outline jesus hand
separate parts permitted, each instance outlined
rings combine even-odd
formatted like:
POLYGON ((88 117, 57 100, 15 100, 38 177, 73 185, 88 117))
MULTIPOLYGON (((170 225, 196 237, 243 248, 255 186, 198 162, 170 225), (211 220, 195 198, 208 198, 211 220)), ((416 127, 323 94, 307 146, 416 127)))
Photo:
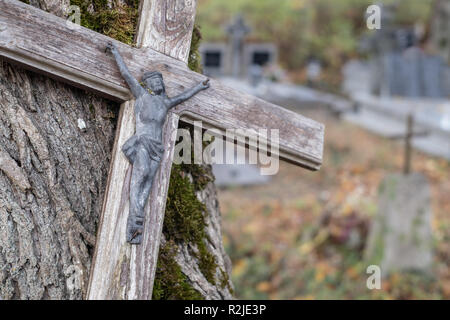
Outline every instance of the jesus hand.
POLYGON ((105 49, 105 52, 111 52, 111 53, 115 51, 117 51, 117 49, 116 45, 112 42, 111 41, 109 42, 108 43, 105 49))
POLYGON ((206 81, 201 82, 201 89, 203 89, 204 90, 209 88, 210 86, 209 81, 211 80, 209 79, 204 80, 206 81))

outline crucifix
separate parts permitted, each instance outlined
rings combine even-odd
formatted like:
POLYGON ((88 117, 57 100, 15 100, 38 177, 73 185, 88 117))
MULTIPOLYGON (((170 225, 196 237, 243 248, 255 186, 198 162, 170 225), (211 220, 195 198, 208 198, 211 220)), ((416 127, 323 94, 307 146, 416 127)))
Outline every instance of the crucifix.
POLYGON ((202 90, 209 88, 209 78, 194 87, 172 98, 167 96, 163 79, 161 73, 154 71, 144 73, 142 78, 143 86, 131 75, 116 46, 111 41, 106 48, 106 51, 110 51, 115 59, 121 74, 130 88, 135 99, 134 105, 136 134, 126 141, 121 149, 133 166, 130 187, 130 210, 127 222, 127 242, 134 244, 140 244, 142 239, 144 220, 144 211, 154 178, 159 167, 164 149, 162 142, 162 132, 167 113, 170 109, 187 100, 202 90))
MULTIPOLYGON (((200 92, 187 101, 169 110, 162 131, 162 146, 164 150, 160 154, 161 161, 153 181, 148 202, 145 208, 143 226, 139 245, 132 245, 127 240, 127 221, 130 210, 129 183, 132 173, 132 166, 122 151, 125 142, 135 134, 135 124, 134 101, 128 85, 111 56, 105 53, 105 48, 110 43, 117 48, 129 72, 135 79, 139 79, 150 70, 160 73, 169 97, 177 96, 187 89, 202 83, 206 86, 205 77, 188 69, 187 64, 196 6, 196 0, 167 1, 163 0, 142 0, 140 6, 140 16, 136 39, 136 47, 129 46, 83 27, 76 27, 70 22, 15 0, 0 0, 0 56, 25 67, 98 94, 121 103, 116 136, 91 271, 87 299, 151 299, 171 168, 179 119, 191 124, 195 121, 202 121, 203 126, 223 132, 227 129, 254 129, 258 139, 265 139, 264 133, 258 128, 279 129, 279 147, 274 151, 269 140, 266 147, 275 156, 311 170, 318 170, 322 162, 322 154, 324 129, 323 125, 300 115, 254 97, 231 89, 213 79, 208 83, 209 88, 200 92)), ((244 144, 249 148, 262 147, 254 140, 250 140, 244 144)))
POLYGON ((412 149, 411 142, 412 138, 417 137, 421 137, 426 136, 430 133, 426 131, 414 131, 414 116, 409 112, 406 119, 406 130, 405 134, 393 135, 388 137, 389 139, 394 140, 404 140, 404 150, 403 173, 405 175, 409 175, 411 171, 411 167, 412 149))

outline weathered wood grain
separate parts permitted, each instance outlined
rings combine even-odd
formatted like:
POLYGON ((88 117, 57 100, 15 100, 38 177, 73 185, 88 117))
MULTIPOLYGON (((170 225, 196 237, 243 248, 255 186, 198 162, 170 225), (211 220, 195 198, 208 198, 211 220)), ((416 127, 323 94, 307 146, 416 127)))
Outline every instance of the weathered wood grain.
MULTIPOLYGON (((0 0, 0 55, 31 68, 75 85, 89 89, 120 101, 130 100, 130 93, 111 58, 104 54, 104 48, 109 38, 85 28, 81 27, 77 30, 70 29, 65 20, 31 7, 16 0, 0 0)), ((229 128, 254 129, 279 129, 279 150, 278 154, 281 158, 313 170, 321 167, 324 129, 323 125, 300 115, 254 97, 228 88, 217 81, 211 79, 211 88, 199 94, 186 103, 179 106, 174 110, 185 121, 202 120, 204 126, 225 130, 229 128)), ((154 69, 162 71, 169 95, 174 95, 204 79, 204 76, 188 70, 184 62, 157 52, 149 48, 139 49, 117 42, 118 48, 135 77, 140 77, 146 69, 154 69)))
POLYGON ((96 247, 92 264, 87 295, 87 299, 124 299, 127 297, 127 276, 129 273, 129 262, 131 254, 131 246, 126 244, 126 228, 129 205, 129 185, 131 174, 131 166, 119 148, 125 143, 125 141, 133 135, 135 129, 133 101, 123 103, 121 107, 113 150, 111 163, 100 222, 97 233, 96 247), (121 277, 124 277, 126 280, 120 284, 121 277), (111 264, 114 268, 110 268, 111 264))
POLYGON ((137 32, 136 43, 138 47, 148 47, 154 50, 165 54, 180 61, 187 62, 189 54, 192 32, 195 19, 196 4, 197 0, 169 1, 159 1, 142 0, 140 6, 140 12, 145 13, 140 15, 138 30, 151 30, 151 32, 137 32))

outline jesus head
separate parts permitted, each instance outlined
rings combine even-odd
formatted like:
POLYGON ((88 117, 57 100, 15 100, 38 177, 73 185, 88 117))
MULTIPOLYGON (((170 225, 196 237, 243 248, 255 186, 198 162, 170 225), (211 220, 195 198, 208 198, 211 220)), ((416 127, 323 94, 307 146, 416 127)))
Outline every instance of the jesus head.
POLYGON ((162 75, 160 72, 156 71, 151 71, 153 72, 145 72, 143 76, 142 77, 142 81, 147 89, 149 89, 154 93, 159 95, 165 91, 165 88, 162 75))

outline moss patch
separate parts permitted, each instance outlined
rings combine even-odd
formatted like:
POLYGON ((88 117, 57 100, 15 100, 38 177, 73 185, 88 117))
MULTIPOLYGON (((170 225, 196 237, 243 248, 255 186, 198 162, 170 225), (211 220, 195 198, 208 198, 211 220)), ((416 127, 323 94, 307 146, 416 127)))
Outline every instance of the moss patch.
POLYGON ((193 179, 192 183, 194 187, 195 190, 198 191, 203 190, 209 182, 213 182, 215 177, 211 175, 203 166, 192 164, 180 164, 180 166, 179 166, 182 171, 191 175, 193 179))
MULTIPOLYGON (((203 190, 209 182, 213 182, 215 180, 214 176, 210 174, 210 171, 206 170, 206 166, 198 165, 194 164, 194 150, 192 146, 191 153, 191 164, 180 163, 179 167, 182 171, 192 176, 192 182, 196 191, 203 190)), ((181 129, 185 129, 190 131, 190 136, 194 138, 194 131, 192 126, 187 124, 181 123, 179 127, 181 129)), ((210 141, 203 141, 203 150, 210 144, 212 140, 210 141)))
POLYGON ((108 8, 108 0, 71 0, 69 4, 79 6, 81 13, 81 25, 85 27, 103 34, 130 45, 134 45, 134 39, 138 18, 139 0, 125 0, 123 5, 113 6, 113 8, 108 8))
POLYGON ((188 61, 188 65, 190 69, 197 72, 202 73, 201 62, 199 50, 200 43, 202 38, 200 30, 200 28, 198 25, 194 25, 191 43, 190 51, 188 61))
POLYGON ((207 241, 205 215, 207 212, 205 205, 199 201, 195 193, 195 184, 191 182, 187 173, 183 171, 180 165, 173 165, 171 175, 168 193, 163 231, 167 243, 160 249, 153 293, 153 299, 203 299, 202 295, 195 290, 189 283, 187 278, 182 272, 175 259, 177 252, 179 243, 192 243, 196 249, 191 252, 198 260, 199 267, 202 273, 208 281, 214 284, 216 283, 215 276, 217 265, 215 258, 207 249, 205 241, 207 241))
POLYGON ((234 291, 230 284, 229 274, 221 269, 220 270, 220 275, 221 273, 220 282, 220 287, 223 289, 227 288, 231 294, 235 293, 232 291, 234 291))
POLYGON ((172 239, 178 242, 196 242, 204 237, 204 232, 201 230, 205 225, 203 214, 206 210, 205 205, 197 199, 193 185, 190 181, 185 172, 182 171, 179 165, 173 165, 166 207, 166 212, 165 221, 163 229, 164 233, 172 239))
POLYGON ((163 230, 166 239, 172 240, 178 243, 189 243, 193 244, 198 248, 197 252, 192 252, 198 260, 200 269, 207 280, 215 285, 215 280, 214 276, 217 266, 214 256, 208 250, 205 243, 208 239, 206 232, 205 233, 206 224, 204 216, 207 212, 205 205, 199 201, 196 195, 194 185, 190 180, 186 172, 183 172, 180 165, 174 165, 172 171, 166 206, 166 212, 163 230))
POLYGON ((172 241, 168 241, 160 248, 159 259, 158 258, 156 273, 153 291, 153 300, 171 300, 175 299, 180 300, 203 300, 203 296, 188 283, 188 279, 182 272, 179 266, 175 261, 175 257, 177 249, 177 245, 172 241))

